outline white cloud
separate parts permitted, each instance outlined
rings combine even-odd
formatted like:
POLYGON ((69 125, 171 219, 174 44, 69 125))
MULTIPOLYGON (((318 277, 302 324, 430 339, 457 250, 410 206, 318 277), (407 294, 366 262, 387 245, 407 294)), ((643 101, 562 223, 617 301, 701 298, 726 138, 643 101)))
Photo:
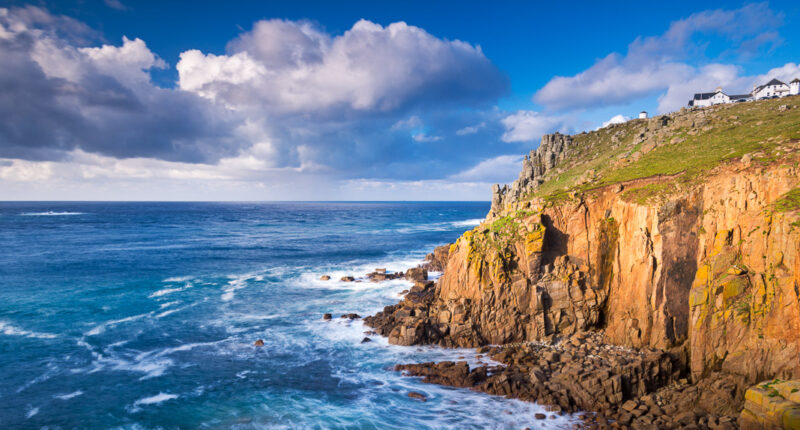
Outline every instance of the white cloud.
POLYGON ((523 156, 517 155, 502 155, 500 156, 484 160, 472 167, 449 177, 448 179, 455 181, 498 183, 505 183, 513 181, 518 175, 520 170, 523 156))
POLYGON ((486 126, 486 122, 482 122, 479 124, 465 127, 460 129, 456 131, 456 135, 461 136, 463 136, 477 133, 478 131, 486 126))
MULTIPOLYGON (((773 12, 766 3, 744 5, 741 9, 729 10, 713 10, 696 13, 684 19, 673 22, 665 33, 655 37, 638 38, 629 45, 625 56, 613 52, 589 68, 573 76, 556 76, 534 95, 533 100, 551 109, 571 109, 620 104, 678 86, 694 79, 704 83, 704 77, 713 75, 722 64, 696 68, 685 61, 689 58, 701 58, 706 45, 692 41, 694 35, 710 33, 720 35, 751 51, 759 49, 765 44, 773 46, 781 41, 773 35, 774 29, 782 23, 782 16, 773 12)), ((672 97, 681 91, 676 88, 661 106, 676 106, 672 97)))
POLYGON ((565 126, 565 121, 564 117, 548 116, 535 111, 521 110, 502 119, 501 122, 506 129, 501 138, 505 142, 527 142, 540 139, 544 134, 563 129, 565 126))
POLYGON ((423 126, 421 119, 417 115, 413 115, 407 119, 398 121, 393 124, 391 128, 392 131, 407 129, 412 129, 419 128, 423 126))
POLYGON ((721 64, 710 64, 695 71, 684 80, 671 83, 664 94, 658 98, 658 112, 663 113, 670 112, 685 106, 694 93, 712 91, 720 85, 729 94, 733 94, 744 89, 749 78, 742 78, 738 75, 741 69, 737 66, 721 64))
POLYGON ((507 87, 506 79, 483 54, 480 48, 464 42, 439 39, 417 27, 399 21, 385 27, 365 20, 359 21, 341 36, 331 36, 308 23, 273 19, 257 22, 251 30, 228 44, 230 54, 217 56, 194 50, 184 52, 177 66, 181 88, 235 107, 246 106, 277 113, 342 113, 346 111, 392 111, 405 106, 441 100, 469 102, 490 99, 503 93, 507 87))
POLYGON ((615 124, 621 124, 626 122, 630 120, 630 117, 625 116, 621 114, 617 114, 611 118, 607 121, 603 122, 601 127, 599 128, 604 128, 610 125, 615 124))
POLYGON ((765 83, 772 79, 778 79, 786 83, 788 83, 797 78, 800 78, 800 64, 792 63, 787 63, 785 65, 771 69, 766 73, 755 77, 752 81, 751 86, 764 84, 765 83))
POLYGON ((428 135, 425 133, 417 133, 412 136, 413 140, 417 141, 418 142, 434 142, 439 141, 443 139, 443 137, 439 136, 432 136, 428 135))
POLYGON ((114 77, 126 84, 150 83, 150 75, 146 72, 153 68, 164 69, 168 67, 165 62, 148 49, 144 41, 138 38, 131 40, 123 35, 123 45, 119 47, 105 44, 100 47, 86 48, 79 48, 78 51, 86 55, 92 64, 100 73, 114 77))

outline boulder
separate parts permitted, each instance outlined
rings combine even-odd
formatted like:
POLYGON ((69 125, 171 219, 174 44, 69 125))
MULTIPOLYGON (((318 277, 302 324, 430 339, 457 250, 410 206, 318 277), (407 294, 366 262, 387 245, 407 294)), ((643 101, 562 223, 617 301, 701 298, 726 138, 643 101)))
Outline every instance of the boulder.
POLYGON ((405 277, 410 280, 417 281, 424 281, 428 279, 428 272, 426 269, 420 267, 408 269, 405 273, 405 277))

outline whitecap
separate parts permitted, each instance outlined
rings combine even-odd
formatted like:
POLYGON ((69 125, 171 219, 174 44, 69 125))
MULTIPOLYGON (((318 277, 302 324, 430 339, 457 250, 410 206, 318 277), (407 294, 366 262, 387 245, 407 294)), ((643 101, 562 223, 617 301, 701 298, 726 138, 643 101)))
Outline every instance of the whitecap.
POLYGON ((26 418, 28 418, 28 419, 34 416, 39 413, 39 408, 37 407, 30 407, 26 413, 26 418))
POLYGON ((246 274, 244 275, 236 276, 225 285, 222 289, 223 293, 221 296, 221 301, 231 301, 235 296, 235 291, 239 290, 246 287, 248 280, 257 278, 258 275, 250 274, 246 274))
POLYGON ((161 309, 178 304, 181 302, 179 301, 173 301, 169 302, 166 302, 159 305, 160 310, 161 309))
POLYGON ((160 297, 185 290, 190 288, 193 286, 191 283, 187 283, 181 287, 171 287, 158 290, 148 295, 148 298, 155 298, 160 297))
POLYGON ((53 397, 62 400, 68 400, 72 398, 77 397, 83 394, 82 390, 78 390, 71 393, 56 395, 53 397))
POLYGON ((26 330, 13 325, 13 324, 0 320, 0 333, 2 333, 11 336, 21 336, 30 338, 47 339, 52 339, 57 337, 57 335, 48 333, 38 332, 26 330))
POLYGON ((162 282, 167 283, 175 283, 186 282, 194 278, 191 276, 183 276, 181 277, 170 277, 163 280, 162 282))
POLYGON ((98 325, 94 328, 86 333, 87 336, 93 336, 98 335, 104 332, 106 328, 114 326, 122 323, 134 321, 141 319, 145 317, 153 315, 153 312, 149 312, 143 314, 135 315, 116 320, 112 320, 102 323, 98 325))
POLYGON ((72 212, 66 211, 62 212, 48 211, 43 212, 33 212, 21 213, 20 216, 66 216, 83 215, 86 213, 80 212, 72 212))
POLYGON ((485 219, 467 219, 469 220, 457 221, 451 222, 451 225, 455 227, 473 227, 481 224, 484 220, 485 219))
POLYGON ((161 403, 170 400, 175 399, 179 397, 178 395, 160 392, 159 394, 152 396, 143 398, 138 400, 134 402, 134 408, 142 405, 149 405, 161 403))

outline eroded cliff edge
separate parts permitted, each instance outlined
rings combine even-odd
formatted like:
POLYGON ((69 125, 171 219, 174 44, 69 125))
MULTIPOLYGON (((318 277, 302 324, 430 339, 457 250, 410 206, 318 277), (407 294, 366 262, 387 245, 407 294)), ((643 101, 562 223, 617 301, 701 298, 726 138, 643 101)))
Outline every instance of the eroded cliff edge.
POLYGON ((390 306, 367 322, 397 345, 430 344, 471 347, 559 339, 583 332, 601 332, 608 343, 628 347, 667 351, 684 365, 694 383, 712 374, 727 376, 740 391, 762 380, 800 378, 800 109, 798 96, 793 98, 678 112, 573 136, 545 135, 539 148, 525 158, 519 179, 510 187, 495 187, 490 213, 481 225, 467 232, 438 257, 444 262, 444 273, 435 285, 420 285, 398 305, 390 306))

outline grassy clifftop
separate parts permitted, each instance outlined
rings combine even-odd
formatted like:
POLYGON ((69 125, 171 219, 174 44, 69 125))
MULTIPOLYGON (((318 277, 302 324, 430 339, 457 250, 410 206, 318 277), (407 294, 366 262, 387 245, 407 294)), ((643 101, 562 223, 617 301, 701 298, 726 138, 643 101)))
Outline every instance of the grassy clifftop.
POLYGON ((643 203, 652 198, 669 194, 696 183, 713 168, 729 160, 744 157, 754 163, 786 162, 788 155, 800 151, 800 97, 796 97, 717 106, 703 109, 681 111, 648 119, 637 119, 591 132, 573 136, 574 148, 561 163, 546 175, 544 183, 528 195, 551 201, 565 199, 576 192, 585 193, 597 188, 626 182, 623 198, 643 203), (635 179, 660 178, 638 184, 635 179))

